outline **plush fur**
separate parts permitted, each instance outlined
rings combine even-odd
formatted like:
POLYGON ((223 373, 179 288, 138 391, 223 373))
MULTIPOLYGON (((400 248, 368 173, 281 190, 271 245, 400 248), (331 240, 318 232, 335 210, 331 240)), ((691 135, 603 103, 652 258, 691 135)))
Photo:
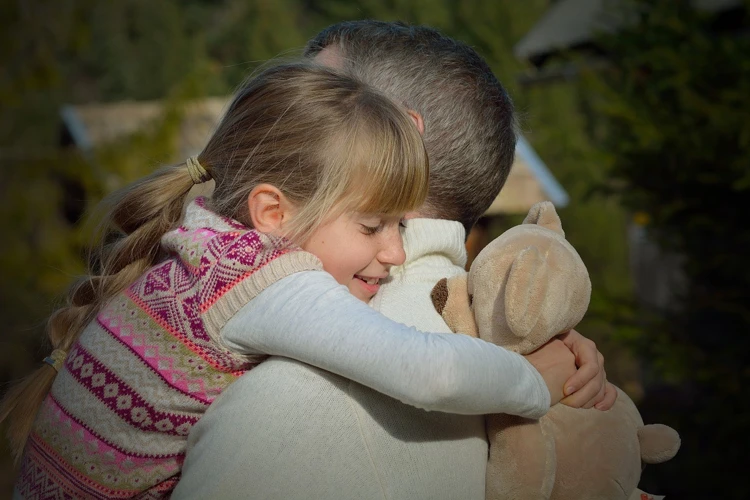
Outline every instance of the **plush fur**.
MULTIPOLYGON (((675 430, 663 425, 645 425, 631 398, 618 389, 618 399, 609 411, 575 409, 557 403, 540 421, 505 415, 489 415, 486 420, 490 451, 487 471, 486 498, 490 500, 540 500, 628 499, 636 491, 643 463, 659 463, 671 459, 679 449, 680 439, 675 430)), ((433 304, 454 332, 467 333, 521 354, 530 353, 557 335, 576 326, 588 308, 591 286, 587 270, 577 252, 565 239, 560 220, 552 203, 542 202, 533 207, 522 225, 511 228, 488 245, 475 259, 467 275, 438 282, 433 291, 433 304)))

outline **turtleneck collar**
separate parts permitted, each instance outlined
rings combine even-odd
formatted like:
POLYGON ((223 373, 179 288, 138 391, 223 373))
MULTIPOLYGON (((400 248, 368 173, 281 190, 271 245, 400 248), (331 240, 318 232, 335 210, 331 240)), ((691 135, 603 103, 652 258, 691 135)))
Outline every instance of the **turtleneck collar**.
POLYGON ((404 247, 406 255, 406 264, 392 270, 392 273, 398 273, 401 268, 410 266, 409 264, 425 257, 448 258, 453 265, 461 267, 465 266, 467 259, 465 247, 465 229, 461 223, 455 221, 421 218, 423 219, 410 219, 406 221, 406 227, 402 233, 404 247))

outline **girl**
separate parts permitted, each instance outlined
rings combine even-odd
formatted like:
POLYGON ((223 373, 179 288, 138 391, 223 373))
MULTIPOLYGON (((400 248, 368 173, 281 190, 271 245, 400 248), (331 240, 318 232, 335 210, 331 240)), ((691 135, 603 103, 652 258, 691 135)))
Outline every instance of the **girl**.
POLYGON ((459 335, 425 334, 388 320, 364 304, 377 292, 380 280, 405 259, 398 229, 402 215, 422 205, 427 189, 428 163, 418 130, 405 110, 358 82, 318 67, 294 64, 269 69, 255 77, 239 92, 202 154, 183 164, 161 170, 116 194, 108 221, 121 235, 103 249, 91 275, 72 289, 69 306, 53 314, 48 327, 54 351, 40 370, 6 396, 0 418, 11 412, 11 442, 22 459, 15 494, 19 499, 45 496, 114 498, 167 496, 178 480, 189 431, 221 391, 267 355, 287 356, 326 369, 421 408, 461 413, 510 413, 533 418, 545 413, 551 398, 542 376, 522 357, 475 339, 459 335), (211 199, 197 198, 181 214, 189 188, 212 178, 217 182, 211 199), (281 304, 279 316, 264 314, 263 302, 281 304), (306 321, 305 311, 317 310, 316 321, 306 321))

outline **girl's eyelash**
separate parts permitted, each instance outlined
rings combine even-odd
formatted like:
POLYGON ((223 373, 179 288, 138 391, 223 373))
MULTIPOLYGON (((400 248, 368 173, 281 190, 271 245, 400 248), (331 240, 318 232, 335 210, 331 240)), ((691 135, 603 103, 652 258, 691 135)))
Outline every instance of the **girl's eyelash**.
MULTIPOLYGON (((373 235, 383 230, 385 224, 382 223, 377 226, 368 226, 364 224, 360 224, 363 229, 364 234, 369 235, 373 235)), ((404 228, 406 227, 406 220, 399 220, 399 227, 404 228)))

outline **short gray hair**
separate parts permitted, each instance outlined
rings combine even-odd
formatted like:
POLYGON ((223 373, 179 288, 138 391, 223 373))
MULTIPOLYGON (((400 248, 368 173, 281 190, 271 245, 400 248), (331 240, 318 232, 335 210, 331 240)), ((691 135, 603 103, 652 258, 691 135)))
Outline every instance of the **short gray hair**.
POLYGON ((515 122, 512 101, 485 61, 468 45, 445 36, 433 28, 407 25, 403 23, 364 20, 338 23, 325 29, 307 43, 304 55, 311 58, 327 47, 335 47, 342 60, 342 69, 378 89, 422 115, 425 125, 424 139, 430 162, 430 184, 428 198, 421 212, 425 216, 462 222, 468 232, 490 205, 505 183, 513 161, 516 141, 515 122))

